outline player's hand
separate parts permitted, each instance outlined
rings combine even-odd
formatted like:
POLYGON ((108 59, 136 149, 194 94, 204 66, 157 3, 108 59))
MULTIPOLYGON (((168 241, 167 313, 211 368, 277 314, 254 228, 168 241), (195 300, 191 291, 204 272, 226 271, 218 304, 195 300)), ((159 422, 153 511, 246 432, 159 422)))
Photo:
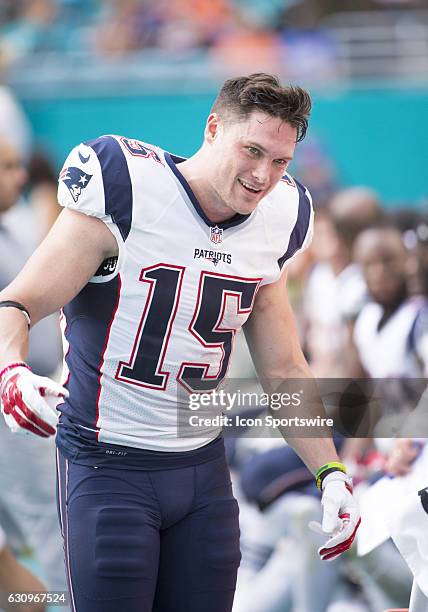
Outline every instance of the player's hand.
POLYGON ((393 447, 387 459, 385 467, 385 471, 394 476, 404 476, 410 472, 414 461, 419 454, 422 448, 421 443, 410 438, 398 438, 395 442, 393 447))
POLYGON ((0 381, 1 409, 7 424, 14 433, 32 433, 42 437, 48 437, 55 434, 58 417, 56 409, 59 399, 68 397, 68 391, 57 383, 48 378, 35 375, 27 365, 18 365, 8 368, 4 368, 0 381))
POLYGON ((309 526, 313 531, 330 536, 325 545, 318 550, 321 560, 332 560, 336 557, 350 548, 355 538, 356 533, 361 521, 357 504, 352 493, 352 481, 343 472, 335 471, 325 477, 322 484, 322 497, 321 502, 323 509, 322 525, 314 521, 309 522, 309 526))

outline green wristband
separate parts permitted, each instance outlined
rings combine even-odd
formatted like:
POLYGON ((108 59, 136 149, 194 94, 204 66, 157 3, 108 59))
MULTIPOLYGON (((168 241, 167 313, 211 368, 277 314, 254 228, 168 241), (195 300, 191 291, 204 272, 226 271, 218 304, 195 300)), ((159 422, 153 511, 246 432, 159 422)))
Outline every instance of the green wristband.
POLYGON ((340 471, 346 474, 347 472, 346 468, 344 464, 340 462, 330 462, 323 465, 319 468, 315 474, 315 478, 317 487, 321 490, 322 482, 327 473, 330 473, 334 471, 340 471))

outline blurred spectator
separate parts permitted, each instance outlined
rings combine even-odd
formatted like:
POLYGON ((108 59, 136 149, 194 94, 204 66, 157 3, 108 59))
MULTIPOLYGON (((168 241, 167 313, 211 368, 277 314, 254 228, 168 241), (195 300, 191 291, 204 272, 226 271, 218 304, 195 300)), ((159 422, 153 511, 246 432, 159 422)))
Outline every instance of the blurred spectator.
MULTIPOLYGON (((0 7, 0 63, 10 64, 43 53, 94 54, 108 59, 120 58, 144 49, 157 49, 171 53, 184 50, 203 51, 211 49, 220 69, 232 72, 244 69, 254 71, 269 68, 270 72, 283 72, 292 80, 310 79, 315 75, 324 82, 337 77, 337 43, 326 30, 321 29, 319 25, 323 18, 333 13, 379 9, 379 3, 395 8, 396 0, 365 0, 342 2, 315 3, 311 0, 210 0, 160 0, 154 3, 147 0, 18 0, 3 0, 0 7)), ((398 5, 419 7, 423 0, 398 0, 398 5)))
MULTIPOLYGON (((36 212, 29 207, 21 198, 21 194, 27 179, 27 174, 20 156, 14 146, 4 139, 0 139, 0 287, 4 287, 11 282, 45 234, 48 228, 41 224, 36 212)), ((33 366, 37 365, 38 370, 44 375, 51 375, 55 370, 62 357, 59 332, 57 324, 57 317, 48 317, 46 324, 42 321, 31 332, 32 343, 30 347, 29 362, 33 366)))
POLYGON ((265 27, 275 28, 278 24, 281 13, 289 7, 299 2, 299 0, 270 0, 268 3, 263 0, 232 0, 232 4, 244 14, 249 21, 259 24, 265 27))
POLYGON ((405 241, 407 237, 407 247, 409 250, 409 255, 407 269, 407 278, 409 293, 413 295, 421 294, 428 297, 428 220, 420 218, 414 230, 408 230, 404 237, 405 241))
MULTIPOLYGON (((56 478, 54 441, 33 437, 28 439, 13 435, 5 424, 0 423, 0 522, 7 534, 11 547, 17 551, 25 544, 31 547, 42 568, 49 589, 66 590, 62 545, 56 514, 55 483, 56 478)), ((0 288, 12 280, 36 246, 46 228, 41 226, 35 212, 19 199, 27 177, 21 158, 13 145, 5 140, 0 140, 0 288)), ((61 360, 61 350, 57 316, 52 316, 34 327, 30 335, 30 362, 35 369, 48 376, 55 372, 61 360)))
POLYGON ((157 48, 169 51, 199 48, 204 48, 212 44, 231 16, 231 10, 227 0, 191 0, 187 2, 180 0, 161 0, 154 4, 145 0, 127 0, 123 1, 109 0, 108 5, 104 8, 102 20, 96 28, 94 33, 96 49, 99 53, 117 56, 145 48, 157 48))
POLYGON ((20 2, 16 0, 3 0, 0 5, 0 25, 8 22, 16 18, 20 8, 20 2))
MULTIPOLYGON (((413 351, 418 360, 421 372, 427 377, 428 373, 428 223, 420 217, 419 222, 413 229, 406 232, 414 232, 408 267, 409 279, 409 292, 424 296, 425 300, 417 315, 410 334, 409 349, 413 351)), ((409 606, 409 612, 417 612, 428 609, 428 598, 425 587, 425 594, 417 581, 420 577, 415 569, 425 566, 423 535, 425 528, 425 515, 420 513, 420 499, 415 489, 414 496, 407 500, 405 505, 400 504, 404 528, 403 532, 399 531, 393 535, 395 541, 415 575, 409 606), (406 525, 413 525, 413 530, 406 530, 406 525)), ((418 405, 405 421, 400 431, 400 435, 414 436, 410 438, 397 438, 390 451, 386 465, 386 471, 396 477, 404 476, 412 472, 414 462, 426 444, 428 434, 426 417, 428 401, 428 393, 426 389, 419 401, 418 405)))
POLYGON ((31 156, 28 166, 28 196, 30 206, 37 216, 39 220, 39 224, 41 231, 40 239, 43 238, 55 221, 60 211, 60 207, 57 201, 57 177, 49 160, 43 152, 36 150, 31 156))
MULTIPOLYGON (((362 365, 372 378, 401 377, 417 377, 421 375, 421 369, 412 348, 410 337, 418 314, 425 303, 424 297, 410 297, 407 284, 407 255, 400 232, 394 228, 385 227, 363 231, 355 243, 355 259, 361 266, 370 296, 372 301, 366 304, 358 316, 355 326, 354 337, 362 365)), ((394 403, 397 409, 405 407, 405 398, 395 398, 394 403)))
POLYGON ((316 222, 316 229, 312 248, 317 261, 309 277, 304 297, 304 306, 307 329, 306 345, 312 369, 318 377, 357 377, 361 373, 352 350, 350 339, 353 323, 364 302, 365 296, 365 283, 358 265, 353 262, 352 255, 353 244, 359 232, 366 228, 380 223, 383 213, 375 193, 368 188, 356 187, 338 192, 331 200, 326 211, 316 222))
POLYGON ((94 30, 95 49, 98 53, 109 55, 122 55, 145 46, 150 47, 156 43, 156 31, 159 26, 159 8, 163 2, 153 5, 135 0, 108 0, 105 4, 102 20, 94 30))
POLYGON ((57 16, 57 4, 55 0, 22 0, 20 12, 16 19, 3 26, 1 48, 7 63, 9 63, 36 52, 53 50, 62 48, 62 44, 59 37, 60 33, 51 27, 57 16))
MULTIPOLYGON (((21 157, 25 159, 29 158, 32 142, 32 135, 30 125, 27 118, 14 96, 11 90, 6 86, 0 84, 0 137, 10 142, 13 142, 21 157)), ((1 51, 0 53, 0 65, 1 63, 1 51)))
POLYGON ((223 31, 228 28, 234 17, 232 7, 229 0, 172 0, 168 5, 167 17, 159 37, 159 44, 162 49, 180 49, 192 47, 206 48, 214 44, 223 31))
POLYGON ((290 80, 306 81, 310 82, 311 77, 316 73, 318 79, 324 83, 326 83, 337 78, 336 56, 337 52, 335 42, 329 34, 318 27, 311 29, 302 29, 286 28, 281 35, 281 41, 283 57, 283 72, 287 75, 290 80))
POLYGON ((23 603, 9 603, 8 598, 9 594, 15 594, 31 592, 44 593, 46 589, 40 580, 35 577, 30 571, 18 562, 7 544, 5 535, 0 525, 0 608, 5 610, 5 612, 44 612, 46 609, 45 605, 38 603, 31 604, 23 603))
POLYGON ((212 48, 211 54, 214 60, 228 73, 234 73, 245 72, 249 70, 256 72, 267 70, 273 73, 281 72, 281 50, 279 38, 276 33, 255 24, 248 23, 243 16, 239 16, 231 28, 220 35, 212 48))
POLYGON ((421 391, 416 383, 411 380, 421 378, 423 374, 412 340, 416 320, 425 303, 425 298, 409 296, 406 265, 407 255, 400 232, 394 228, 384 228, 363 231, 356 242, 355 251, 356 260, 361 265, 371 301, 364 306, 357 319, 354 332, 354 339, 363 368, 371 378, 378 379, 376 389, 383 397, 385 431, 377 433, 391 438, 395 435, 395 420, 399 414, 414 408, 421 391))
MULTIPOLYGON (((372 415, 372 435, 383 436, 374 440, 376 447, 385 453, 389 451, 392 439, 401 428, 404 419, 416 433, 415 423, 411 424, 407 416, 417 401, 423 388, 420 380, 428 359, 428 352, 420 352, 419 340, 424 334, 416 332, 417 324, 426 312, 426 298, 420 295, 416 297, 410 295, 407 280, 407 254, 400 231, 393 226, 363 230, 356 240, 354 250, 356 261, 360 264, 371 300, 362 309, 355 323, 354 339, 362 365, 370 378, 375 379, 376 396, 382 399, 381 419, 372 415)), ((401 606, 406 604, 405 593, 410 587, 405 569, 397 555, 397 550, 388 539, 363 557, 358 567, 362 581, 377 592, 383 607, 399 603, 397 597, 401 599, 401 606), (390 565, 389 576, 385 571, 386 563, 390 565)), ((383 461, 383 468, 395 475, 407 473, 417 453, 409 441, 399 440, 396 444, 387 462, 383 461), (401 464, 396 463, 399 452, 401 464)), ((360 448, 366 452, 372 440, 366 438, 360 448)), ((420 592, 415 587, 413 597, 420 599, 420 592)), ((421 426, 418 430, 422 435, 427 426, 421 426)), ((410 607, 415 612, 426 607, 410 607)), ((426 405, 422 415, 426 423, 426 405)), ((415 492, 415 503, 420 504, 415 492)), ((402 500, 397 499, 397 508, 402 500)))
MULTIPOLYGON (((409 334, 407 349, 411 354, 418 372, 413 376, 421 376, 428 377, 428 223, 424 220, 417 226, 415 233, 416 242, 410 252, 407 262, 407 270, 408 292, 410 296, 419 296, 421 307, 418 311, 409 334)), ((426 415, 426 409, 428 401, 428 392, 426 389, 417 406, 405 421, 400 431, 400 436, 428 438, 428 431, 426 415)))

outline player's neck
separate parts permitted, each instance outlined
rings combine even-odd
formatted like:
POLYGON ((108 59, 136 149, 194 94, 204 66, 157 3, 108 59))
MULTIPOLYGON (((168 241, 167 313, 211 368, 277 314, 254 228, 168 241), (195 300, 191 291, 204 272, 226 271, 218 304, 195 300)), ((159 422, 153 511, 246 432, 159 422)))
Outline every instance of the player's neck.
POLYGON ((232 218, 236 213, 230 208, 225 205, 210 182, 206 177, 206 163, 203 159, 203 156, 200 151, 191 157, 178 165, 179 170, 186 180, 192 190, 205 214, 212 223, 220 223, 232 218))

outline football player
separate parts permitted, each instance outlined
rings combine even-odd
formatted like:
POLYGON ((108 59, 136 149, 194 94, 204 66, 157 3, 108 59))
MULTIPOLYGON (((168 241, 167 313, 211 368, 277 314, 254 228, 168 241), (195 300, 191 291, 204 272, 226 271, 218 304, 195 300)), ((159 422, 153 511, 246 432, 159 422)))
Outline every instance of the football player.
MULTIPOLYGON (((184 424, 191 395, 214 391, 226 376, 235 334, 243 325, 260 378, 270 390, 282 388, 288 378, 312 378, 301 350, 286 290, 286 264, 310 243, 313 214, 309 192, 286 172, 297 143, 305 136, 311 103, 308 93, 299 87, 283 87, 273 75, 257 74, 226 81, 208 117, 202 147, 187 160, 141 141, 109 135, 75 147, 67 158, 59 180, 59 202, 65 209, 46 239, 14 282, 0 294, 0 388, 5 419, 13 430, 25 430, 41 436, 57 435, 59 507, 72 605, 77 612, 201 612, 231 611, 239 559, 238 507, 232 493, 219 424, 203 423, 191 436, 184 424), (25 363, 28 327, 62 307, 65 348, 65 376, 62 388, 32 372, 25 363), (59 425, 54 405, 61 399, 59 425)), ((291 438, 290 443, 316 477, 324 508, 322 531, 329 538, 320 551, 321 558, 331 559, 350 547, 360 520, 344 465, 340 464, 327 427, 322 427, 315 438, 291 438)), ((300 417, 324 415, 320 400, 300 406, 300 417)))

